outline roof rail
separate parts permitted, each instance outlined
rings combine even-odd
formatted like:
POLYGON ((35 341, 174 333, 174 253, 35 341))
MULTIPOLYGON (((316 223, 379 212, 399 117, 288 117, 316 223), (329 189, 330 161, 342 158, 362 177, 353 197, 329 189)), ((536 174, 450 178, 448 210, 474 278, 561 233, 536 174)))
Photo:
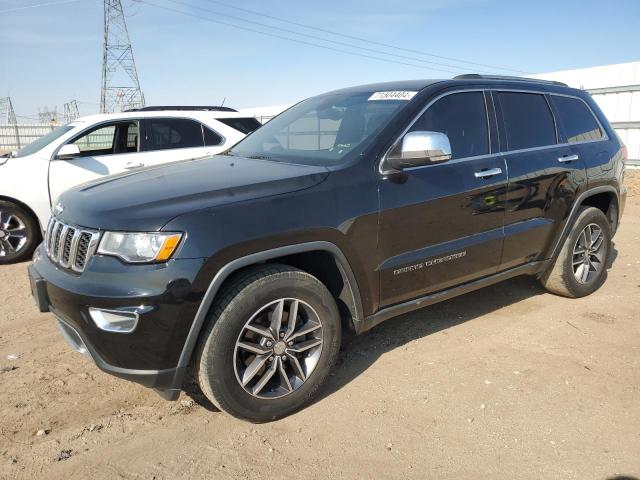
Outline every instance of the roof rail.
POLYGON ((149 106, 145 107, 125 110, 125 112, 133 112, 156 111, 163 111, 167 110, 180 111, 191 111, 195 110, 200 111, 211 111, 234 112, 238 111, 230 107, 218 106, 149 106))
POLYGON ((523 81, 546 84, 568 87, 568 85, 562 82, 549 80, 537 79, 533 78, 512 76, 494 75, 468 74, 464 74, 453 77, 456 79, 481 79, 498 80, 519 81, 523 81))

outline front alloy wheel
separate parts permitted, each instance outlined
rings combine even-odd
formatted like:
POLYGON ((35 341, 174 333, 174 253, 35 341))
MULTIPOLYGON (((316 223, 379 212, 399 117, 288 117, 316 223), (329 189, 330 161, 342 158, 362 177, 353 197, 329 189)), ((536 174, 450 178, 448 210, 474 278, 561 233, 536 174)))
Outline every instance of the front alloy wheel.
POLYGON ((330 370, 337 358, 341 340, 341 321, 335 299, 324 284, 310 274, 286 265, 271 264, 251 267, 230 279, 213 305, 206 325, 201 333, 194 363, 195 375, 204 394, 218 408, 239 418, 257 422, 264 422, 287 416, 311 401, 325 381, 330 370))
POLYGON ((256 397, 266 399, 282 397, 301 387, 317 365, 322 349, 322 324, 320 318, 310 305, 298 299, 284 298, 272 302, 262 307, 249 319, 239 336, 235 348, 235 372, 237 380, 247 392, 256 397))
POLYGON ((27 230, 23 220, 15 214, 0 210, 0 257, 6 257, 16 255, 23 249, 26 244, 28 239, 27 234, 27 230))
POLYGON ((39 238, 39 231, 37 222, 34 219, 25 209, 13 203, 6 201, 0 201, 0 264, 6 264, 21 261, 29 257, 32 253, 36 245, 39 238))

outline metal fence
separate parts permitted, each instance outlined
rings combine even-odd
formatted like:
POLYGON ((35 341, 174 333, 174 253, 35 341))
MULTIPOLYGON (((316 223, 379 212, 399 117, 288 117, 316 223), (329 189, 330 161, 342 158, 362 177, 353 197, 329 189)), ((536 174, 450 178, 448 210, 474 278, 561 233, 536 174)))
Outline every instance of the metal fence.
POLYGON ((17 150, 21 148, 55 129, 57 125, 29 124, 2 124, 0 127, 0 153, 10 151, 17 150))

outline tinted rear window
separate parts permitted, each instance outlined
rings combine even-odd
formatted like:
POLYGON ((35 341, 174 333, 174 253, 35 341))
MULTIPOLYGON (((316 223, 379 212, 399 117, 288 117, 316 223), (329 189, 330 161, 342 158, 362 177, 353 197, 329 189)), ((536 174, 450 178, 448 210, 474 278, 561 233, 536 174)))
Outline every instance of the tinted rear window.
POLYGON ((552 99, 558 111, 567 136, 567 142, 572 143, 590 140, 595 140, 603 138, 603 134, 598 124, 591 111, 583 101, 575 98, 553 95, 552 99))
POLYGON ((218 134, 207 127, 203 126, 204 137, 205 145, 208 146, 216 146, 222 144, 223 138, 218 134))
POLYGON ((448 95, 435 102, 411 127, 410 131, 432 131, 444 133, 448 136, 452 150, 452 158, 461 158, 482 155, 489 153, 489 142, 484 95, 480 92, 468 92, 448 95))
POLYGON ((262 125, 258 120, 254 118, 249 117, 247 118, 221 118, 215 119, 232 128, 239 131, 244 134, 248 134, 254 131, 262 125))
POLYGON ((146 151, 180 148, 202 147, 204 145, 202 128, 201 124, 193 120, 176 118, 168 119, 146 119, 147 126, 146 151))
POLYGON ((515 150, 538 147, 556 144, 556 135, 553 117, 546 100, 543 95, 537 94, 506 92, 497 92, 502 112, 508 150, 515 150))

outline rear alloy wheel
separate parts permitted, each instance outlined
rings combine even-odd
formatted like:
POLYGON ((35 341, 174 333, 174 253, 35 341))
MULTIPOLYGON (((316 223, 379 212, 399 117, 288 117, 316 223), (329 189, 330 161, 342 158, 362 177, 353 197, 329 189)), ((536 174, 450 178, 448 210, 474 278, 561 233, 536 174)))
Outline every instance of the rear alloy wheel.
POLYGON ((541 282, 546 289, 553 293, 568 297, 580 297, 588 295, 595 291, 604 283, 607 273, 607 264, 611 241, 611 229, 609 219, 602 211, 594 207, 582 207, 560 251, 551 268, 541 277, 541 282))
POLYGON ((0 201, 0 264, 5 264, 17 262, 28 258, 32 253, 37 241, 39 235, 36 223, 31 215, 18 206, 12 203, 4 201, 0 201))
POLYGON ((285 265, 263 265, 250 268, 229 281, 212 308, 208 321, 201 334, 194 364, 199 385, 206 397, 220 409, 240 418, 256 422, 268 421, 287 416, 311 401, 324 382, 338 355, 341 338, 341 321, 336 303, 330 292, 318 279, 307 273, 285 265))
POLYGON ((605 243, 605 238, 601 229, 597 224, 591 223, 584 228, 576 240, 573 252, 572 264, 576 280, 582 284, 588 284, 597 277, 605 266, 605 262, 604 253, 606 252, 605 243))

